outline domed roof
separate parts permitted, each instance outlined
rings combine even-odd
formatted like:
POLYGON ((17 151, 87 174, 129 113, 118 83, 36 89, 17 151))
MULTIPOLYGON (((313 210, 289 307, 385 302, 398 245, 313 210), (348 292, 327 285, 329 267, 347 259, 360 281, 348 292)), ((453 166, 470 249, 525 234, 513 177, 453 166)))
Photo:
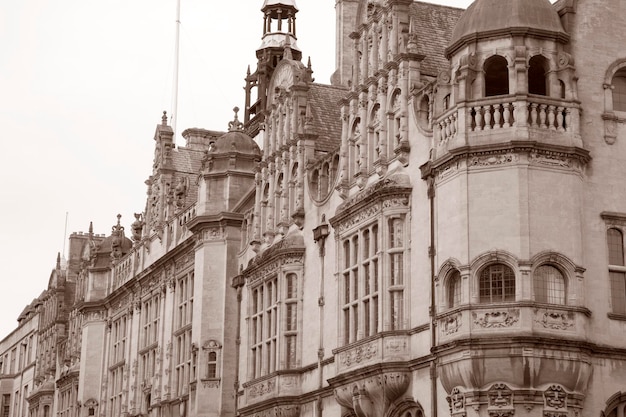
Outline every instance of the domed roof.
POLYGON ((269 7, 276 6, 281 6, 291 8, 298 10, 296 5, 295 0, 265 0, 261 10, 264 10, 269 7))
POLYGON ((240 109, 236 107, 234 109, 235 115, 234 120, 229 123, 229 131, 217 139, 217 141, 212 144, 210 151, 213 153, 228 153, 233 151, 246 154, 261 155, 261 152, 259 147, 250 136, 247 135, 243 130, 243 124, 238 120, 237 113, 240 109))
POLYGON ((446 51, 448 58, 466 42, 488 37, 511 34, 529 34, 556 39, 561 42, 569 41, 569 36, 564 30, 557 12, 548 0, 475 0, 466 10, 459 19, 454 29, 449 46, 446 51))

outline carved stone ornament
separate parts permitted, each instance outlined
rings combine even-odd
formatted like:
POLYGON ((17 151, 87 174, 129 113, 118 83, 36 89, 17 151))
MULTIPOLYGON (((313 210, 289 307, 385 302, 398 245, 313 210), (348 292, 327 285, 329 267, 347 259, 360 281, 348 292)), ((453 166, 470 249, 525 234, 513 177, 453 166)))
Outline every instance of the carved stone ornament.
POLYGON ((358 346, 354 348, 344 352, 339 355, 339 361, 341 365, 345 367, 349 367, 355 364, 360 364, 361 362, 365 362, 377 356, 378 352, 378 348, 377 343, 373 342, 364 345, 358 346))
POLYGON ((510 153, 505 154, 495 155, 476 156, 472 157, 469 163, 469 166, 494 166, 510 164, 518 161, 518 155, 510 153))
POLYGON ((474 325, 481 328, 505 328, 514 326, 519 321, 520 313, 519 309, 511 309, 507 310, 502 310, 482 312, 474 312, 472 313, 474 325))
POLYGON ((575 323, 573 313, 569 312, 564 312, 546 311, 542 314, 538 313, 534 321, 547 329, 556 330, 567 330, 574 327, 575 323))
POLYGON ((451 415, 460 416, 466 416, 465 405, 465 397, 458 387, 457 387, 452 390, 450 395, 447 398, 451 415))
POLYGON ((504 383, 497 383, 492 386, 488 392, 488 412, 490 417, 510 417, 514 415, 515 411, 513 403, 513 393, 504 383))
POLYGON ((269 379, 271 380, 264 381, 253 385, 248 388, 248 393, 251 399, 267 395, 274 392, 276 387, 276 383, 275 379, 269 379))
POLYGON ((546 410, 555 411, 563 411, 567 410, 567 400, 568 396, 567 393, 562 386, 554 384, 549 387, 544 393, 544 405, 546 410))
POLYGON ((455 314, 441 319, 439 324, 441 329, 441 332, 445 335, 450 335, 456 333, 462 325, 461 318, 461 314, 455 314))

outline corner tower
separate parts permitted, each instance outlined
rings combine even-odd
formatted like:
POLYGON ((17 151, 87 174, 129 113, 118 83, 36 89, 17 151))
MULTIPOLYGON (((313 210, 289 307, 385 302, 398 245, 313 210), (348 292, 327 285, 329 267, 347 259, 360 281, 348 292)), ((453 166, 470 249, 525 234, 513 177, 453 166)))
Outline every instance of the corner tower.
MULTIPOLYGON (((261 10, 264 16, 263 26, 262 43, 256 52, 257 60, 257 70, 253 73, 247 72, 245 90, 246 94, 245 105, 244 123, 250 127, 250 122, 253 121, 252 125, 256 126, 263 121, 263 111, 266 106, 270 80, 276 67, 283 57, 286 46, 290 51, 294 60, 301 61, 302 53, 297 46, 296 27, 296 16, 298 9, 294 0, 265 0, 261 10)), ((251 133, 253 137, 257 131, 252 126, 251 133)))
POLYGON ((428 179, 431 212, 433 285, 436 327, 434 351, 439 352, 438 375, 452 403, 452 415, 465 412, 465 406, 457 405, 458 398, 464 398, 465 403, 475 403, 478 414, 514 415, 533 404, 544 404, 541 415, 549 415, 554 407, 578 414, 582 409, 591 371, 590 357, 576 346, 586 340, 591 313, 584 292, 585 261, 581 232, 584 222, 581 211, 589 154, 580 131, 581 107, 577 92, 577 74, 569 43, 570 36, 564 29, 556 9, 548 0, 476 0, 459 19, 446 52, 450 67, 438 76, 432 98, 423 102, 432 105, 432 137, 430 162, 423 166, 424 179, 428 179), (556 393, 567 400, 567 406, 542 402, 556 393), (480 398, 508 398, 500 405, 480 403, 480 398), (522 399, 521 392, 534 392, 522 399), (472 348, 460 348, 470 342, 472 348))

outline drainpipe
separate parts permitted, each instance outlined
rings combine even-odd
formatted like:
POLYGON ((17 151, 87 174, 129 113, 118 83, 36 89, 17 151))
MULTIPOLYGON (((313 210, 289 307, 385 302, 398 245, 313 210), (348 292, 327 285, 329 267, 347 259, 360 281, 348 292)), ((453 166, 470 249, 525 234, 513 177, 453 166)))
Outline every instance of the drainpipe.
MULTIPOLYGON (((435 196, 434 178, 432 169, 426 179, 428 187, 427 195, 429 200, 430 212, 429 218, 430 226, 430 239, 428 253, 430 264, 431 273, 430 282, 430 295, 431 301, 429 314, 431 319, 430 327, 431 333, 431 354, 434 350, 436 345, 436 314, 435 291, 435 257, 436 253, 435 246, 435 222, 434 218, 435 212, 434 202, 435 196)), ((430 367, 431 389, 431 417, 437 417, 438 412, 437 401, 437 372, 436 357, 433 357, 430 367)))
MULTIPOLYGON (((325 252, 325 241, 329 234, 329 226, 325 220, 325 215, 322 215, 322 223, 313 230, 313 235, 314 241, 319 245, 320 268, 321 272, 320 274, 318 303, 319 309, 319 336, 318 357, 318 361, 317 365, 318 369, 318 390, 321 392, 323 385, 323 380, 322 361, 324 357, 323 329, 324 311, 325 300, 324 299, 324 288, 325 252)), ((321 417, 322 408, 321 395, 317 398, 317 417, 321 417)))
POLYGON ((245 284, 245 278, 241 275, 237 275, 232 280, 231 286, 237 290, 237 313, 236 318, 235 361, 234 399, 234 416, 238 416, 238 400, 240 383, 239 376, 239 368, 241 337, 240 333, 241 331, 241 314, 242 292, 243 285, 245 284))

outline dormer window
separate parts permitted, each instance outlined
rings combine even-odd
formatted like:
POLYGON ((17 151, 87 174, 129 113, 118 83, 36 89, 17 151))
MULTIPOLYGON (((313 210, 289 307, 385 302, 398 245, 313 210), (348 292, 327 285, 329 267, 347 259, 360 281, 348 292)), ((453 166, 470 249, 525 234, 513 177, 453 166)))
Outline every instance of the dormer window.
POLYGON ((528 75, 528 89, 530 94, 547 95, 547 83, 546 74, 549 69, 547 59, 540 55, 536 55, 531 58, 529 62, 528 75))
POLYGON ((485 79, 485 97, 509 94, 509 83, 508 64, 506 59, 499 55, 494 55, 486 60, 484 65, 485 79))

